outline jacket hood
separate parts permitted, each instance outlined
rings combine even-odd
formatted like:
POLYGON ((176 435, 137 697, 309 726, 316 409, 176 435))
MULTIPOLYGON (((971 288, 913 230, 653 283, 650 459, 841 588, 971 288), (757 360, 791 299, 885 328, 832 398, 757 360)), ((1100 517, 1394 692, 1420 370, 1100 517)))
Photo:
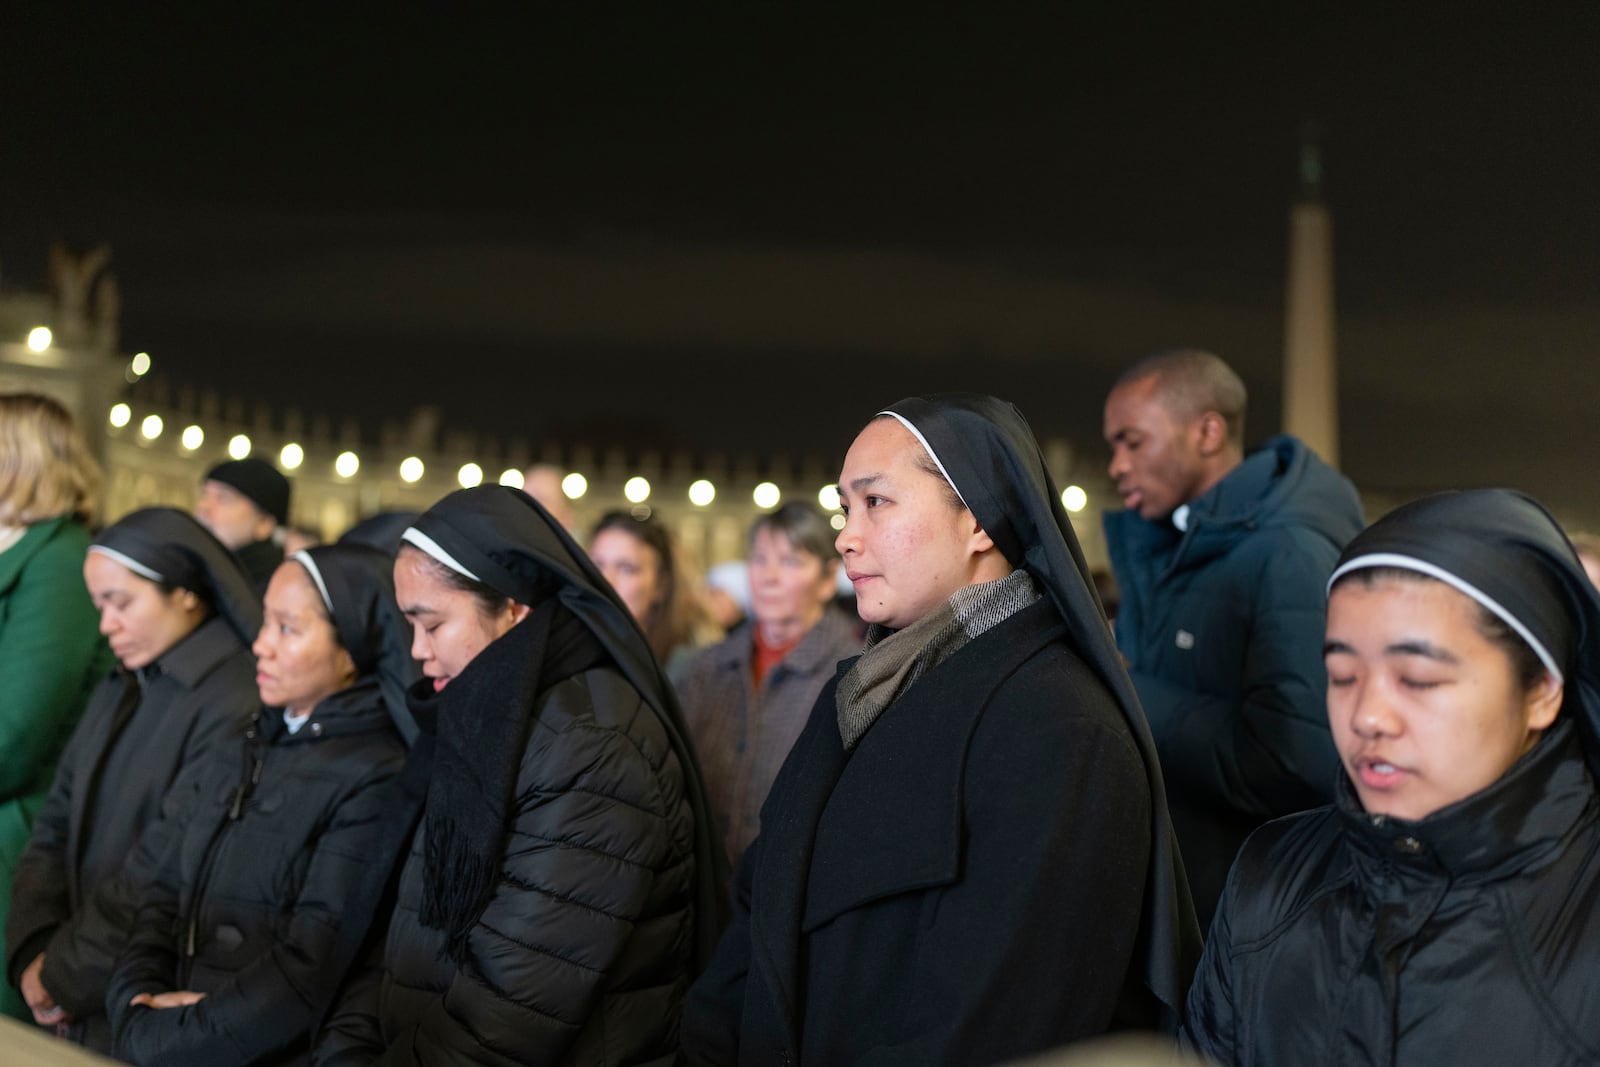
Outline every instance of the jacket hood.
POLYGON ((1259 529, 1295 527, 1323 536, 1336 551, 1361 532, 1363 522, 1360 501, 1352 482, 1322 461, 1305 443, 1290 435, 1277 435, 1255 450, 1208 492, 1191 502, 1186 532, 1179 532, 1170 520, 1150 521, 1129 510, 1107 512, 1104 522, 1116 566, 1122 571, 1121 545, 1134 545, 1136 554, 1177 547, 1169 566, 1175 568, 1199 565, 1227 552, 1244 537, 1259 529))

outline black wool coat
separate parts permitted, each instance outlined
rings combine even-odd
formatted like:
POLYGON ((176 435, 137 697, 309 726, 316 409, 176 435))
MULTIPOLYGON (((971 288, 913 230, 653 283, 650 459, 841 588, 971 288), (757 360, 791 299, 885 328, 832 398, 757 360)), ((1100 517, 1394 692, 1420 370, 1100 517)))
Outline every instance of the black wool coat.
POLYGON ((691 990, 684 1021, 685 1050, 692 1064, 916 1065, 996 1063, 1124 1026, 1154 1026, 1158 1004, 1144 988, 1135 956, 1150 852, 1151 803, 1144 764, 1116 701, 1069 646, 1054 607, 1045 599, 987 632, 922 677, 884 712, 850 754, 841 747, 834 700, 837 677, 823 692, 762 811, 762 832, 739 866, 732 923, 709 970, 691 990))
MULTIPOLYGON (((13 983, 40 952, 47 954, 40 980, 74 1020, 73 1037, 92 1048, 109 1051, 109 1033, 103 1011, 106 983, 131 921, 113 894, 101 891, 121 868, 121 862, 91 871, 84 864, 87 843, 104 812, 132 812, 136 829, 155 823, 170 785, 214 750, 232 747, 259 705, 254 658, 223 618, 213 617, 159 659, 157 671, 146 671, 144 682, 121 670, 97 687, 63 755, 47 800, 36 819, 30 844, 18 863, 6 933, 8 976, 13 983), (142 711, 158 709, 159 733, 141 740, 142 763, 120 775, 125 787, 114 796, 99 787, 115 742, 138 705, 142 711), (123 699, 136 689, 146 708, 123 699)), ((102 842, 96 849, 108 857, 115 842, 102 842)), ((136 838, 130 838, 120 846, 132 853, 136 838)))
POLYGON ((389 815, 385 785, 403 767, 406 751, 374 680, 368 679, 319 703, 297 732, 290 734, 278 709, 264 711, 236 749, 219 752, 174 787, 171 814, 143 834, 134 863, 154 875, 119 888, 133 897, 134 924, 110 981, 106 999, 118 1056, 149 1067, 192 1064, 277 1065, 304 1061, 313 1025, 334 994, 339 976, 327 967, 346 907, 389 815), (134 995, 188 989, 208 995, 193 1007, 158 1010, 128 1005, 134 995))

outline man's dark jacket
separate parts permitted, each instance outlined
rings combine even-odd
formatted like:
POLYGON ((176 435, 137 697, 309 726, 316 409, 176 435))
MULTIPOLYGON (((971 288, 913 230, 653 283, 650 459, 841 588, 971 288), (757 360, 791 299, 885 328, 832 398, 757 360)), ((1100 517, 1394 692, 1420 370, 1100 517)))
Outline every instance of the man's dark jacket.
POLYGON ((1144 763, 1117 702, 1069 645, 1053 604, 1044 599, 990 630, 928 672, 895 700, 848 754, 841 743, 831 681, 772 787, 761 817, 761 834, 742 860, 736 880, 733 923, 684 1007, 684 1047, 691 1065, 995 1064, 1124 1025, 1154 1026, 1158 1003, 1144 988, 1136 953, 1150 851, 1151 804, 1144 763))
POLYGON ((1339 553, 1364 525, 1360 503, 1352 484, 1292 437, 1278 436, 1250 455, 1212 489, 1191 503, 1186 531, 1167 521, 1146 521, 1130 510, 1106 514, 1107 546, 1122 595, 1115 630, 1158 748, 1174 825, 1202 926, 1209 925, 1230 866, 1246 836, 1264 821, 1331 801, 1338 764, 1327 723, 1322 652, 1326 605, 1325 587, 1339 553))

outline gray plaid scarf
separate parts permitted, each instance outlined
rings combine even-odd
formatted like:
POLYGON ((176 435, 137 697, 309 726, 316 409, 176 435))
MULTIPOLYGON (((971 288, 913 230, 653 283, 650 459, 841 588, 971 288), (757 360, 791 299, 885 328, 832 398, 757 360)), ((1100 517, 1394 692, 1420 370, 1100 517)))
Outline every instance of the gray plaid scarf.
POLYGON ((1004 578, 959 589, 942 605, 898 632, 875 624, 868 628, 863 654, 836 687, 836 700, 839 728, 845 750, 850 752, 885 709, 918 679, 973 640, 1041 598, 1030 575, 1020 568, 1004 578))

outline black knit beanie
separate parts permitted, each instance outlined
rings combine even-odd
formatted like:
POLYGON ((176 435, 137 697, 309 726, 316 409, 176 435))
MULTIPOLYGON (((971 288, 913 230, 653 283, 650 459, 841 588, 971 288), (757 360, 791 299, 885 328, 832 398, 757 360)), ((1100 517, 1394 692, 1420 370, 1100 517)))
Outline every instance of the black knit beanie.
POLYGON ((288 523, 290 495, 290 485, 287 478, 266 461, 256 457, 249 457, 244 459, 227 461, 218 464, 207 472, 205 479, 223 483, 239 491, 280 524, 288 523))

